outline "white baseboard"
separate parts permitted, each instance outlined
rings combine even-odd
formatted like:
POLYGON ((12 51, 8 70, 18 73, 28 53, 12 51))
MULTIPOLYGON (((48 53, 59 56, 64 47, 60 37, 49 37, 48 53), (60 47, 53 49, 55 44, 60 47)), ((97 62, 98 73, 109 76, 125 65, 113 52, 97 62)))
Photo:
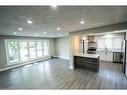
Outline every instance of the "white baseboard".
POLYGON ((56 57, 69 60, 70 58, 69 57, 59 56, 54 56, 56 57))
POLYGON ((45 59, 50 59, 52 57, 45 57, 45 58, 33 60, 28 62, 25 62, 21 64, 17 64, 10 66, 0 69, 0 72, 11 69, 15 68, 26 65, 37 62, 38 61, 47 60, 45 59))

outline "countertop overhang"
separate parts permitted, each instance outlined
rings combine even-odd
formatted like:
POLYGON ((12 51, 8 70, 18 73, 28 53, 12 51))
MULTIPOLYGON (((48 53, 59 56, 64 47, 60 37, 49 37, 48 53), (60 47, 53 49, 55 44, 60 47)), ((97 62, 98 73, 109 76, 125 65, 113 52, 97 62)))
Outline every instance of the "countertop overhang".
POLYGON ((90 58, 98 58, 100 56, 97 54, 90 54, 80 53, 76 53, 78 54, 74 54, 74 56, 77 56, 90 58))

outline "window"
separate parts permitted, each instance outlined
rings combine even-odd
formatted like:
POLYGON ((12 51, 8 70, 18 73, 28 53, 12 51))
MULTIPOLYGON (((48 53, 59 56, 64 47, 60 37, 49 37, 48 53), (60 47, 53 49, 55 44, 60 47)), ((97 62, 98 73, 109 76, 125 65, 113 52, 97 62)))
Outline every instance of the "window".
POLYGON ((30 58, 35 58, 36 56, 36 49, 35 42, 29 42, 29 46, 30 58))
POLYGON ((20 59, 23 60, 27 60, 28 58, 28 46, 26 41, 22 42, 24 41, 20 42, 19 41, 20 54, 20 59))
POLYGON ((37 49, 37 55, 38 57, 43 56, 42 43, 43 42, 38 41, 37 43, 36 41, 37 49))
POLYGON ((19 60, 18 55, 18 43, 14 41, 9 41, 8 44, 8 49, 9 57, 9 61, 10 63, 15 62, 19 60))
POLYGON ((124 40, 123 37, 116 37, 114 38, 105 38, 97 39, 97 48, 100 49, 105 49, 103 48, 112 49, 119 49, 120 51, 122 42, 124 40))
POLYGON ((120 38, 113 38, 113 45, 115 49, 121 49, 121 45, 124 39, 119 37, 120 38))
POLYGON ((98 49, 102 49, 105 48, 104 44, 104 40, 102 39, 98 39, 97 42, 97 47, 98 49))
POLYGON ((47 40, 43 41, 42 40, 38 40, 34 41, 34 40, 29 41, 23 40, 5 40, 6 53, 7 61, 8 64, 19 63, 26 61, 28 61, 32 59, 36 59, 41 57, 42 58, 48 56, 49 56, 49 44, 47 40))
POLYGON ((43 43, 44 56, 48 55, 48 44, 45 40, 43 43))
POLYGON ((112 49, 113 48, 112 39, 113 38, 108 38, 106 39, 105 40, 105 48, 112 49))

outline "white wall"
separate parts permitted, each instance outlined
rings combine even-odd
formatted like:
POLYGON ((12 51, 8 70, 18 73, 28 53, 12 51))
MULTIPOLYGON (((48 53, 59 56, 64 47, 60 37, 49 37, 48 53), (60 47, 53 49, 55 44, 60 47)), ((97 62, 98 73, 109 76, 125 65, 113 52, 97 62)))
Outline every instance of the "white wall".
POLYGON ((70 55, 69 48, 69 37, 64 37, 62 38, 57 38, 56 41, 56 56, 59 57, 66 59, 69 59, 69 53, 70 55))

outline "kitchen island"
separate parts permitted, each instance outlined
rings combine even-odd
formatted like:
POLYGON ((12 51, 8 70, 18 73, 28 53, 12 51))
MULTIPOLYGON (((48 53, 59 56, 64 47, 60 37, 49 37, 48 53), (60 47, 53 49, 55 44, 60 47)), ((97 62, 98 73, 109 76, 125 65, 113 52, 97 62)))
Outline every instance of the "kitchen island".
POLYGON ((95 72, 98 72, 99 68, 99 55, 97 54, 91 54, 77 53, 79 54, 74 54, 74 64, 75 70, 77 68, 81 68, 95 72))

